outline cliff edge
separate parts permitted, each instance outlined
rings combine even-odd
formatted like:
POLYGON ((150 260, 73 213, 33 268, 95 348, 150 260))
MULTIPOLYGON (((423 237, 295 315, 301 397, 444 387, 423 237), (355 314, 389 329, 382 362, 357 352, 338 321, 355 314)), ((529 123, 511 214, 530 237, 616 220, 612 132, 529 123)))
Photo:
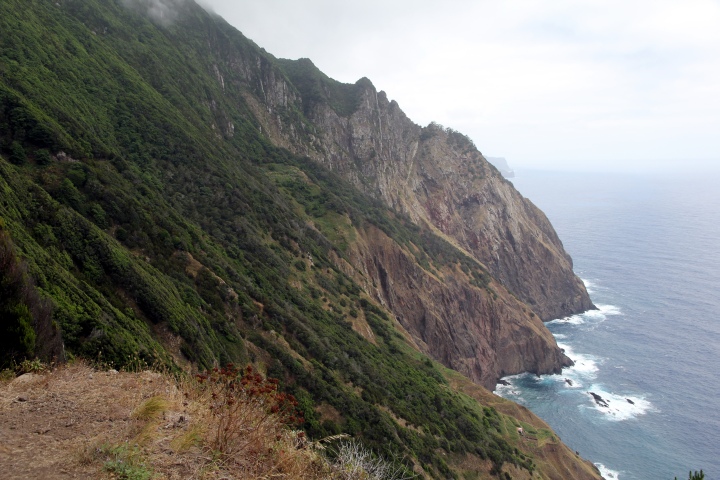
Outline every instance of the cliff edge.
MULTIPOLYGON (((339 83, 327 78, 307 58, 295 61, 279 60, 281 71, 274 70, 270 61, 258 75, 245 76, 248 69, 240 68, 226 74, 243 77, 249 85, 260 85, 261 97, 249 92, 244 95, 264 133, 277 145, 314 160, 416 224, 429 229, 479 263, 494 280, 494 299, 499 295, 502 304, 490 307, 486 298, 473 298, 455 277, 435 278, 437 289, 422 281, 402 282, 402 278, 419 278, 408 263, 397 262, 396 253, 371 233, 365 236, 367 248, 355 248, 353 267, 376 278, 389 277, 394 288, 376 289, 373 296, 389 307, 403 326, 412 334, 421 350, 489 387, 501 376, 521 372, 552 373, 571 363, 536 317, 546 321, 594 308, 582 281, 572 271, 572 261, 547 218, 490 164, 467 136, 434 123, 422 128, 411 121, 394 101, 389 101, 384 92, 378 92, 369 80, 363 78, 353 85, 339 83), (404 296, 404 301, 392 300, 404 296)), ((243 64, 236 58, 229 63, 243 64)))

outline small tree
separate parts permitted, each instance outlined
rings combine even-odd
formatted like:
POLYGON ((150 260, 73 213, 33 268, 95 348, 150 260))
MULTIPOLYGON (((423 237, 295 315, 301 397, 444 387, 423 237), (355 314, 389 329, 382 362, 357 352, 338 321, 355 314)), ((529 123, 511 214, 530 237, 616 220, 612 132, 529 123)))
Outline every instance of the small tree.
POLYGON ((52 319, 52 303, 40 295, 27 271, 27 265, 17 256, 10 237, 4 232, 0 220, 0 368, 7 366, 13 362, 38 356, 44 361, 63 360, 64 355, 60 331, 52 319))
POLYGON ((47 149, 40 149, 35 152, 35 157, 37 165, 44 166, 49 165, 52 160, 50 153, 47 149))
POLYGON ((25 151, 20 142, 16 141, 13 141, 10 147, 10 156, 9 158, 12 163, 16 165, 21 165, 25 163, 26 159, 26 155, 25 151))
MULTIPOLYGON (((705 475, 702 469, 699 472, 695 471, 690 471, 688 476, 688 480, 703 480, 705 479, 705 475)), ((674 480, 678 480, 676 476, 674 480)))

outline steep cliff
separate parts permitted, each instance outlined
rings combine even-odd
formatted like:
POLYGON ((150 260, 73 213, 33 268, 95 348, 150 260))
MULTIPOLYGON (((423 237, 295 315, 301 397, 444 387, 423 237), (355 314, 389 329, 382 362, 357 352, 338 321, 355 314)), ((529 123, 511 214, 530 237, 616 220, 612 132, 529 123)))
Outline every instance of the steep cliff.
POLYGON ((385 455, 406 459, 402 468, 436 478, 453 476, 448 460, 478 459, 469 476, 511 465, 531 475, 536 468, 499 413, 455 392, 430 355, 482 385, 492 386, 498 376, 522 371, 555 372, 568 361, 539 320, 590 306, 547 219, 504 182, 463 135, 437 126, 418 127, 365 78, 352 86, 333 82, 307 61, 276 60, 223 21, 188 0, 165 2, 179 10, 161 18, 145 15, 149 0, 4 0, 0 10, 0 227, 52 310, 52 325, 68 353, 118 365, 161 364, 173 369, 198 369, 228 362, 250 362, 279 381, 280 388, 298 397, 306 422, 303 428, 314 439, 345 432, 385 455))
POLYGON ((427 269, 421 267, 409 248, 404 248, 376 227, 368 226, 358 233, 348 253, 345 271, 392 312, 419 350, 492 390, 499 377, 523 371, 538 373, 559 373, 560 367, 571 364, 555 345, 555 341, 537 316, 507 292, 503 286, 491 280, 482 288, 460 264, 450 264, 427 269))
MULTIPOLYGON (((256 113, 272 140, 297 152, 307 155, 348 179, 358 188, 382 200, 393 209, 438 232, 486 266, 494 277, 546 321, 593 308, 583 284, 573 273, 571 260, 550 223, 542 212, 520 194, 480 153, 470 139, 460 133, 434 124, 421 128, 406 117, 395 101, 389 101, 385 93, 377 91, 369 80, 363 78, 354 85, 342 85, 327 78, 306 58, 295 62, 283 60, 279 62, 301 94, 283 95, 281 103, 269 101, 265 109, 256 113), (310 135, 301 136, 287 123, 288 116, 273 114, 273 106, 287 107, 294 104, 302 110, 312 126, 310 135)), ((270 91, 292 91, 277 75, 266 88, 270 91)))
MULTIPOLYGON (((379 199, 417 224, 426 226, 481 263, 504 288, 500 289, 502 301, 509 305, 519 299, 544 321, 594 308, 582 282, 572 272, 572 262, 546 216, 524 197, 487 162, 469 139, 462 134, 435 124, 422 128, 410 121, 395 102, 391 102, 365 78, 352 85, 339 84, 327 78, 307 59, 278 62, 293 82, 292 87, 278 74, 249 81, 263 86, 260 91, 281 93, 266 94, 262 99, 248 96, 263 129, 276 144, 308 156, 345 178, 361 190, 379 199), (303 130, 297 128, 287 111, 303 111, 303 130)), ((434 338, 426 352, 489 386, 493 375, 516 373, 522 371, 550 372, 567 363, 549 334, 518 307, 511 312, 487 307, 483 300, 475 299, 453 309, 453 328, 445 330, 424 321, 427 309, 410 311, 400 303, 389 301, 392 291, 376 293, 398 318, 404 327, 421 339, 434 338), (529 335, 539 350, 505 348, 500 356, 496 346, 516 344, 518 336, 504 337, 513 327, 529 335), (468 337, 462 343, 444 342, 458 337, 460 331, 468 337), (454 333, 445 337, 432 335, 441 331, 454 333)), ((422 291, 425 304, 444 305, 443 294, 430 289, 422 291)), ((392 275, 403 276, 407 269, 404 265, 383 266, 381 260, 378 265, 392 275)), ((453 280, 443 279, 444 288, 452 290, 453 280)), ((366 268, 359 259, 355 267, 366 268)))

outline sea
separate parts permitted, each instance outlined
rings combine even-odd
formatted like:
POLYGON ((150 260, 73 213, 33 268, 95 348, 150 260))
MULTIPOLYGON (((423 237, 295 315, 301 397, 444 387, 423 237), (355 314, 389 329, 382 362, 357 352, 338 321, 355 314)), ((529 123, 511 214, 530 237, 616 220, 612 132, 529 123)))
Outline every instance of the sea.
POLYGON ((575 365, 556 375, 539 376, 523 374, 505 378, 509 385, 499 385, 494 393, 526 406, 548 423, 569 447, 597 465, 605 479, 631 480, 687 479, 689 471, 703 470, 706 479, 720 479, 720 174, 699 171, 668 174, 576 173, 527 170, 518 172, 511 181, 519 191, 547 214, 574 263, 574 271, 583 280, 597 310, 550 321, 547 326, 575 365))

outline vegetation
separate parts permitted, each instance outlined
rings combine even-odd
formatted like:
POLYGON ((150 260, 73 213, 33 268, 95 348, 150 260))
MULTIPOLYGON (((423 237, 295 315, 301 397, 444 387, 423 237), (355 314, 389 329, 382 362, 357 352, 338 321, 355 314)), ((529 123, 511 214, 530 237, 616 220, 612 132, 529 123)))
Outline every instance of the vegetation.
MULTIPOLYGON (((106 371, 91 368, 82 360, 44 373, 36 382, 19 382, 19 386, 0 385, 0 396, 12 391, 34 399, 34 409, 15 410, 17 446, 33 440, 27 435, 38 423, 49 436, 61 435, 67 419, 46 415, 61 400, 64 413, 77 420, 72 427, 84 444, 79 448, 67 439, 50 442, 43 452, 45 461, 27 465, 13 457, 3 465, 5 474, 11 477, 45 477, 39 474, 50 463, 69 474, 84 478, 109 477, 130 480, 161 478, 234 479, 286 478, 316 480, 398 480, 418 477, 390 458, 383 458, 360 443, 342 434, 311 441, 289 416, 290 410, 274 409, 282 395, 260 389, 273 390, 276 383, 252 370, 230 366, 201 375, 203 382, 187 375, 174 376, 169 373, 106 371), (225 431, 247 434, 235 436, 219 452, 216 439, 225 431), (218 386, 224 392, 222 400, 211 395, 218 386), (108 415, 116 419, 108 425, 103 424, 108 415), (23 473, 17 476, 18 466, 23 473), (227 387, 235 385, 231 393, 227 387)), ((0 409, 10 408, 5 401, 0 409)))
POLYGON ((29 358, 38 357, 48 360, 62 360, 63 352, 61 336, 58 326, 52 319, 52 306, 49 300, 41 297, 32 280, 28 275, 26 265, 17 257, 13 243, 2 227, 2 219, 0 219, 0 370, 7 368, 14 363, 21 362, 22 370, 31 371, 34 364, 29 358))
POLYGON ((340 83, 328 77, 315 66, 310 59, 304 58, 297 60, 280 59, 276 61, 300 93, 306 113, 310 112, 314 108, 319 105, 328 105, 341 116, 349 116, 357 110, 361 99, 362 92, 372 83, 364 77, 353 85, 340 83))
MULTIPOLYGON (((353 456, 367 458, 366 453, 399 460, 393 471, 401 478, 418 468, 437 478, 456 478, 446 458, 471 454, 492 463, 496 474, 506 461, 532 471, 533 463, 504 439, 500 414, 452 390, 435 366, 405 343, 386 311, 332 261, 344 257, 357 232, 372 225, 382 230, 428 271, 461 268, 478 288, 488 289, 490 277, 483 267, 441 238, 365 196, 319 165, 271 145, 261 133, 245 95, 264 96, 263 87, 237 72, 246 68, 259 78, 266 74, 287 76, 306 109, 325 102, 343 116, 356 110, 365 80, 347 86, 328 79, 308 61, 282 61, 271 57, 218 18, 187 1, 172 25, 159 25, 116 0, 66 0, 57 3, 38 0, 4 0, 0 7, 0 234, 0 338, 3 367, 23 360, 63 358, 64 352, 121 366, 137 361, 165 365, 176 373, 182 368, 211 369, 217 365, 253 363, 278 381, 272 384, 250 371, 235 379, 236 371, 214 370, 205 377, 206 393, 221 400, 211 408, 215 420, 246 418, 233 395, 242 390, 245 403, 275 402, 279 411, 249 423, 259 431, 292 418, 305 420, 293 440, 348 435, 356 440, 353 456), (370 326, 378 342, 371 344, 353 330, 350 319, 361 316, 370 326), (280 415, 291 407, 299 413, 286 418, 280 415), (259 394, 244 389, 246 379, 259 394)), ((133 463, 133 448, 107 447, 107 469, 123 478, 147 478, 144 464, 133 463)), ((222 455, 243 448, 236 442, 248 432, 222 429, 209 445, 222 455)), ((306 126, 302 113, 279 105, 280 112, 306 126)), ((148 419, 160 405, 146 405, 143 418, 148 419)), ((453 133, 452 141, 464 144, 468 139, 453 133)))
MULTIPOLYGON (((702 469, 698 472, 699 471, 690 471, 688 475, 688 480, 703 480, 705 479, 705 475, 702 469)), ((677 477, 675 477, 675 480, 677 480, 677 477)))

